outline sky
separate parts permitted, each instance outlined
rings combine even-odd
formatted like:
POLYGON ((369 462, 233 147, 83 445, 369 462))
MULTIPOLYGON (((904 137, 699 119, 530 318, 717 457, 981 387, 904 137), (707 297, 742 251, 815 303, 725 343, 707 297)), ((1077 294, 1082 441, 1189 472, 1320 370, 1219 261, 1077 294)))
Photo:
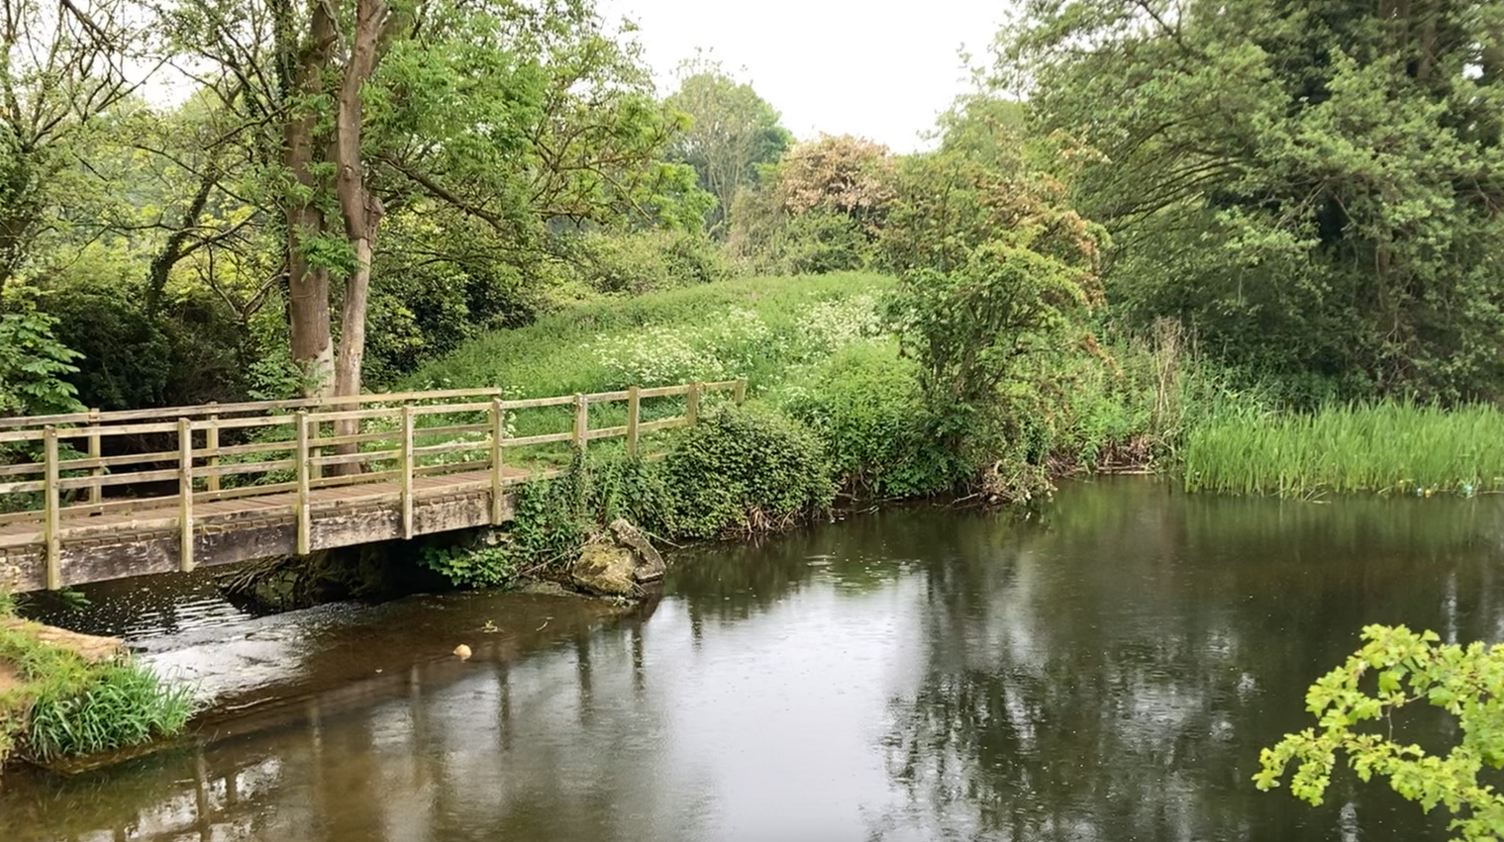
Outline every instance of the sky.
POLYGON ((702 48, 741 81, 750 82, 760 95, 782 113, 784 125, 802 139, 822 133, 858 135, 880 141, 902 154, 924 147, 921 133, 933 127, 936 116, 969 87, 969 75, 958 53, 963 48, 981 57, 1002 23, 1009 5, 1007 0, 763 0, 731 3, 720 0, 600 0, 599 10, 609 18, 630 18, 640 26, 638 38, 665 94, 674 89, 674 68, 702 48))

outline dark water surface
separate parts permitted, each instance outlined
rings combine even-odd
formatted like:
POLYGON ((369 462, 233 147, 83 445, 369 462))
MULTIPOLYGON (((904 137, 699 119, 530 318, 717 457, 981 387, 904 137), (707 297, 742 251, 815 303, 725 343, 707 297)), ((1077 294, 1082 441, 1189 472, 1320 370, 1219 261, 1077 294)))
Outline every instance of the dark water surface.
POLYGON ((234 711, 211 717, 185 747, 75 778, 25 773, 0 782, 0 840, 258 840, 266 842, 592 842, 596 840, 1446 840, 1444 823, 1382 789, 1339 777, 1322 809, 1252 789, 1258 748, 1305 724, 1304 687, 1354 648, 1360 626, 1379 621, 1431 628, 1450 640, 1504 640, 1504 504, 1499 500, 1350 500, 1328 505, 1184 496, 1149 481, 1068 485, 1039 519, 922 507, 863 516, 749 547, 715 547, 677 556, 662 599, 628 610, 574 598, 513 595, 421 597, 373 608, 334 607, 257 620, 238 615, 196 583, 169 610, 130 584, 98 589, 86 624, 126 634, 157 666, 190 676, 234 711), (447 655, 461 641, 476 651, 466 664, 447 655))

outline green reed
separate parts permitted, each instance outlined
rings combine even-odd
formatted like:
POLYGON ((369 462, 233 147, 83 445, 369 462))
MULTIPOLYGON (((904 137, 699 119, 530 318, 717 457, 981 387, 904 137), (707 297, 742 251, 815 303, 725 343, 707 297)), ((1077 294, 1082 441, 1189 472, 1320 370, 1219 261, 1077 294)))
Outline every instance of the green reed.
POLYGON ((1454 493, 1466 495, 1504 489, 1504 413, 1492 406, 1472 405, 1450 408, 1399 401, 1329 406, 1313 413, 1288 413, 1232 402, 1217 406, 1187 432, 1183 450, 1185 488, 1190 491, 1297 496, 1321 493, 1454 493))

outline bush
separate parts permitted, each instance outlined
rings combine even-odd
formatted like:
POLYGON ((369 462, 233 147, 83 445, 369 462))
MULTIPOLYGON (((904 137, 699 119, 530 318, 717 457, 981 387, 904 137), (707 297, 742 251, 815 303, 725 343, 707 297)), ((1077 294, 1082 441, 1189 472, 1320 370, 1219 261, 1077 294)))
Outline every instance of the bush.
POLYGON ((808 427, 772 413, 748 408, 724 407, 685 433, 662 464, 660 494, 656 514, 666 532, 675 537, 704 538, 781 528, 829 508, 835 492, 830 466, 820 440, 808 427))
POLYGON ((245 395, 243 345, 248 335, 223 305, 204 288, 180 290, 163 300, 160 312, 151 315, 136 303, 145 297, 143 282, 118 277, 81 275, 53 279, 53 291, 41 304, 57 322, 57 338, 80 354, 79 371, 68 378, 77 386, 79 398, 86 406, 109 410, 196 404, 212 400, 233 401, 245 395))
POLYGON ((64 378, 79 372, 74 363, 80 355, 55 338, 56 319, 45 313, 37 311, 31 298, 19 296, 8 297, 0 317, 0 416, 13 415, 67 413, 81 410, 82 406, 76 397, 77 389, 64 378))
POLYGON ((917 366, 887 343, 869 342, 850 346, 809 369, 803 377, 780 390, 775 397, 787 414, 809 425, 823 441, 836 479, 852 488, 883 497, 915 496, 941 492, 965 477, 955 460, 925 435, 927 413, 919 386, 917 366))
POLYGON ((586 233, 565 241, 566 276, 575 278, 599 292, 640 294, 657 290, 697 285, 727 279, 731 273, 730 263, 718 245, 701 232, 652 230, 620 234, 586 233))

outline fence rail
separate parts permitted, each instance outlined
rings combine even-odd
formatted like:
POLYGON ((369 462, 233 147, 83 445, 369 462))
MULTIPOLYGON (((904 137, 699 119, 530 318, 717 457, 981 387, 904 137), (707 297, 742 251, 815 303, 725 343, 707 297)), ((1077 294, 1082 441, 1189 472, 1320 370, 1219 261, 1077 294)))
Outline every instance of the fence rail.
POLYGON ((0 468, 0 539, 9 533, 12 547, 39 543, 46 559, 46 587, 63 587, 62 539, 100 516, 140 513, 140 520, 113 525, 112 532, 160 530, 166 522, 179 533, 179 570, 195 569, 195 511, 203 506, 235 500, 264 513, 269 506, 255 498, 278 498, 272 510, 297 519, 297 553, 312 549, 314 495, 322 489, 392 484, 404 539, 414 535, 414 507, 419 479, 453 477, 445 492, 488 491, 492 524, 503 520, 503 489, 532 477, 558 473, 528 462, 529 449, 565 444, 580 452, 599 439, 624 439, 627 453, 639 454, 644 435, 697 424, 703 397, 726 392, 738 404, 746 398, 745 379, 518 400, 505 399, 498 389, 447 390, 325 399, 221 404, 153 410, 0 418, 0 452, 13 454, 0 468), (573 409, 568 429, 515 430, 512 423, 520 412, 541 411, 533 426, 563 425, 566 407, 573 409), (612 425, 592 427, 591 409, 612 407, 612 425), (508 451, 521 451, 517 465, 509 464, 508 451), (644 405, 651 401, 657 411, 644 418, 644 405), (661 417, 663 408, 683 411, 661 417))

